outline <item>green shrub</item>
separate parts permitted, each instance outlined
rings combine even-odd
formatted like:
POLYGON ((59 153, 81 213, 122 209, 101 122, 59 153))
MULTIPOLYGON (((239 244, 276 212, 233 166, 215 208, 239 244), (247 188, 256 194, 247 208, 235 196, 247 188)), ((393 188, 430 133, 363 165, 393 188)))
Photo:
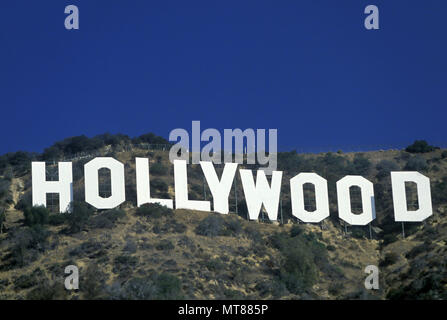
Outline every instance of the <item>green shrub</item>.
POLYGON ((117 221, 121 218, 125 216, 125 212, 123 210, 117 209, 112 209, 110 210, 104 211, 96 215, 91 216, 88 221, 88 223, 89 227, 94 228, 102 229, 105 228, 110 229, 114 227, 116 222, 117 221))
POLYGON ((414 258, 418 255, 424 252, 429 252, 429 249, 427 245, 426 244, 422 244, 422 245, 417 246, 413 248, 405 255, 407 259, 412 259, 414 258))
POLYGON ((400 169, 396 162, 389 160, 381 160, 376 166, 377 171, 378 169, 377 178, 380 178, 378 179, 384 178, 389 176, 391 171, 397 171, 400 169))
POLYGON ((66 219, 68 226, 67 232, 71 233, 76 233, 82 231, 87 224, 88 220, 92 216, 93 212, 92 207, 85 203, 81 202, 74 202, 72 206, 72 212, 63 214, 66 215, 66 219))
POLYGON ((447 177, 444 177, 441 181, 436 183, 432 191, 433 198, 433 202, 438 205, 441 204, 447 203, 447 177))
POLYGON ((217 236, 222 235, 224 228, 224 223, 223 218, 219 215, 215 214, 217 215, 211 215, 200 221, 199 225, 196 227, 195 232, 196 234, 204 236, 213 237, 217 236))
POLYGON ((152 164, 150 167, 150 173, 154 175, 167 175, 169 172, 167 167, 166 167, 161 163, 157 163, 159 162, 152 164))
POLYGON ((382 247, 389 244, 394 242, 398 240, 397 235, 396 233, 391 233, 389 234, 385 234, 383 237, 383 242, 381 246, 382 247))
POLYGON ((9 256, 10 258, 10 265, 22 267, 33 261, 38 258, 38 253, 44 251, 47 243, 47 239, 50 234, 48 230, 42 225, 33 225, 35 226, 22 228, 13 234, 11 241, 12 244, 9 256))
POLYGON ((202 262, 202 263, 208 270, 216 272, 217 271, 221 270, 225 267, 225 263, 224 263, 219 259, 209 259, 202 262))
POLYGON ((154 178, 156 179, 151 179, 150 184, 151 188, 151 192, 153 190, 160 193, 167 193, 168 189, 168 187, 167 183, 162 180, 158 178, 154 178))
POLYGON ((72 249, 68 252, 69 256, 76 257, 84 257, 95 258, 101 256, 105 256, 107 253, 107 249, 109 248, 109 244, 107 243, 101 242, 94 239, 90 239, 84 242, 83 242, 78 246, 72 249))
POLYGON ((330 284, 328 290, 329 294, 335 296, 339 295, 344 286, 342 282, 334 282, 330 284))
POLYGON ((427 163, 427 162, 423 157, 419 156, 416 156, 409 159, 405 167, 405 170, 412 171, 422 171, 426 170, 428 166, 427 163))
POLYGON ((365 231, 362 227, 354 226, 356 227, 352 227, 351 235, 353 238, 360 239, 364 239, 366 236, 365 231))
POLYGON ((26 289, 34 286, 38 284, 39 284, 39 282, 37 278, 32 274, 22 274, 24 275, 20 275, 14 282, 14 287, 17 289, 26 289))
POLYGON ((172 250, 176 247, 174 245, 171 241, 164 239, 166 240, 161 240, 155 247, 156 249, 161 251, 172 250))
POLYGON ((82 277, 80 277, 80 281, 79 286, 80 290, 83 294, 85 299, 99 299, 104 298, 104 294, 105 282, 108 278, 106 274, 101 271, 95 264, 89 264, 82 277))
POLYGON ((171 143, 162 137, 158 136, 153 133, 147 133, 135 138, 132 138, 132 143, 137 144, 147 143, 150 144, 169 144, 171 143))
POLYGON ((156 219, 160 218, 163 216, 167 216, 171 214, 173 214, 173 210, 157 203, 146 203, 141 206, 137 209, 136 214, 138 216, 142 216, 151 218, 156 219))
POLYGON ((55 226, 61 225, 65 223, 66 221, 66 215, 65 213, 61 213, 53 214, 50 213, 49 217, 48 218, 48 224, 55 226))
POLYGON ((137 278, 130 279, 123 287, 113 288, 112 289, 111 299, 140 300, 176 300, 184 298, 180 280, 176 276, 165 273, 159 274, 155 273, 147 277, 137 278))
POLYGON ((262 235, 257 226, 255 225, 257 224, 250 223, 252 224, 248 224, 244 229, 244 231, 248 238, 249 238, 256 242, 260 242, 262 239, 262 235))
POLYGON ((36 206, 32 207, 29 207, 25 209, 24 213, 25 221, 25 225, 30 226, 47 224, 49 219, 49 213, 48 209, 43 206, 36 206))
POLYGON ((233 236, 237 235, 241 233, 242 229, 240 222, 235 218, 228 216, 226 218, 225 216, 224 222, 225 228, 222 234, 222 235, 229 236, 233 236))
POLYGON ((115 264, 127 265, 131 266, 135 266, 138 262, 138 258, 134 256, 124 255, 119 255, 121 256, 117 256, 114 260, 115 264))
POLYGON ((289 291, 296 294, 302 293, 306 289, 310 287, 317 279, 317 270, 312 253, 307 247, 295 247, 297 248, 292 248, 286 252, 283 252, 285 259, 280 270, 280 277, 289 291))
POLYGON ((195 234, 199 235, 211 237, 220 236, 235 236, 241 233, 242 229, 239 221, 234 217, 228 216, 224 218, 221 214, 212 214, 202 220, 195 229, 195 234))
POLYGON ((294 224, 296 225, 293 225, 290 231, 290 235, 291 237, 295 237, 301 235, 302 235, 303 231, 304 231, 302 227, 300 225, 294 224))
POLYGON ((45 280, 41 282, 38 286, 29 291, 26 296, 26 300, 58 300, 62 299, 67 298, 68 294, 63 285, 63 284, 57 282, 51 283, 49 279, 45 279, 45 280))
POLYGON ((404 150, 410 153, 425 153, 434 151, 437 147, 432 146, 428 144, 425 140, 417 140, 411 145, 409 146, 404 150))
POLYGON ((301 294, 317 281, 318 272, 318 266, 324 270, 333 270, 328 266, 327 251, 325 246, 318 241, 317 237, 312 233, 302 233, 297 225, 290 234, 283 232, 274 234, 268 239, 271 246, 279 250, 282 256, 282 260, 279 272, 279 279, 285 286, 289 292, 296 294, 301 294))
POLYGON ((274 300, 280 298, 288 293, 287 289, 283 283, 277 280, 271 281, 270 280, 266 281, 258 282, 255 287, 261 297, 264 297, 270 294, 274 300))
POLYGON ((367 176, 369 173, 371 169, 371 162, 365 157, 361 154, 355 154, 354 159, 352 164, 353 172, 354 174, 358 175, 367 176))
POLYGON ((379 266, 381 267, 385 267, 393 264, 397 262, 399 258, 399 257, 396 253, 392 252, 390 252, 386 254, 383 260, 380 261, 379 266))

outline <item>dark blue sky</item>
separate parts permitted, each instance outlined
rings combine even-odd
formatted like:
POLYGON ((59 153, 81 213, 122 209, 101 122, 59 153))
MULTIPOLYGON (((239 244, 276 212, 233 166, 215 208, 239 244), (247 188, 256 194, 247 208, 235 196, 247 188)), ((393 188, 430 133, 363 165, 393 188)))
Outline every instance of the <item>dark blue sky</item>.
POLYGON ((447 0, 423 0, 364 1, 360 0, 228 1, 145 1, 79 0, 23 1, 0 1, 0 78, 1 134, 0 153, 22 150, 38 151, 58 140, 71 136, 84 134, 90 136, 106 132, 139 135, 150 131, 166 137, 173 128, 191 129, 191 120, 200 120, 203 128, 278 128, 278 146, 288 149, 346 148, 352 146, 404 146, 416 139, 425 139, 433 143, 444 144, 447 120, 447 59, 446 22, 447 0), (373 3, 380 8, 380 30, 369 31, 364 28, 364 7, 373 3), (80 12, 80 30, 67 31, 64 27, 64 7, 70 4, 78 5, 80 12))

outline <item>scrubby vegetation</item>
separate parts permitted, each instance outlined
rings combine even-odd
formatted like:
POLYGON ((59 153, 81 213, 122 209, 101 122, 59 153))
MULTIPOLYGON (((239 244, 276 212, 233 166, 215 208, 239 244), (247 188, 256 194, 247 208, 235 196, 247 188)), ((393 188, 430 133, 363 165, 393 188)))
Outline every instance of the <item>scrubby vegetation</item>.
POLYGON ((173 211, 165 206, 163 206, 157 203, 147 203, 149 204, 144 204, 137 209, 136 213, 137 215, 149 218, 156 219, 172 214, 173 211))
MULTIPOLYGON (((136 209, 134 156, 149 156, 155 160, 150 167, 152 196, 172 199, 172 171, 167 152, 145 148, 145 144, 166 144, 165 140, 150 134, 136 138, 107 134, 92 138, 74 137, 56 143, 41 155, 21 152, 0 156, 0 253, 0 298, 55 299, 203 299, 308 299, 331 298, 365 299, 374 298, 407 299, 445 299, 447 217, 447 152, 422 142, 416 142, 405 150, 385 152, 301 154, 294 152, 281 152, 278 156, 278 169, 284 171, 280 212, 277 223, 270 223, 262 212, 258 221, 247 222, 247 210, 240 181, 236 182, 237 200, 232 187, 229 199, 230 215, 170 209, 158 204, 146 204, 136 209), (74 195, 76 202, 72 203, 72 213, 61 213, 54 207, 31 207, 30 161, 63 159, 97 151, 125 162, 126 178, 126 202, 112 210, 96 210, 83 201, 83 166, 89 158, 73 159, 74 195), (390 179, 390 171, 418 170, 431 179, 434 216, 422 223, 405 223, 403 233, 401 224, 394 221, 390 179), (291 213, 290 192, 287 181, 299 172, 315 172, 328 180, 331 217, 319 225, 299 223, 291 213), (337 216, 336 182, 346 175, 362 175, 374 183, 377 218, 370 227, 345 225, 337 216), (364 267, 370 264, 378 265, 381 273, 381 291, 365 292, 363 282, 365 278, 364 267), (80 290, 66 291, 63 285, 65 267, 71 264, 80 266, 80 290)), ((210 200, 210 190, 204 186, 200 166, 191 166, 188 176, 190 199, 210 200)), ((305 188, 306 206, 312 207, 313 191, 305 188)), ((354 207, 359 205, 353 197, 354 207)))
POLYGON ((240 233, 242 229, 239 222, 235 218, 225 219, 220 214, 215 214, 207 217, 201 221, 195 230, 195 233, 199 235, 211 237, 220 236, 236 236, 240 233))
MULTIPOLYGON (((99 150, 101 148, 108 146, 114 148, 126 146, 132 143, 135 144, 140 144, 144 143, 149 144, 171 144, 167 140, 152 133, 145 134, 138 137, 132 138, 123 134, 112 134, 106 133, 90 138, 84 135, 67 138, 61 141, 56 142, 50 147, 45 149, 42 155, 43 160, 50 160, 57 159, 82 153, 87 153, 99 150)), ((1 168, 1 161, 0 166, 1 168)))
POLYGON ((413 144, 409 146, 405 149, 407 152, 414 153, 424 153, 431 152, 440 148, 433 146, 429 145, 426 140, 416 140, 413 144))

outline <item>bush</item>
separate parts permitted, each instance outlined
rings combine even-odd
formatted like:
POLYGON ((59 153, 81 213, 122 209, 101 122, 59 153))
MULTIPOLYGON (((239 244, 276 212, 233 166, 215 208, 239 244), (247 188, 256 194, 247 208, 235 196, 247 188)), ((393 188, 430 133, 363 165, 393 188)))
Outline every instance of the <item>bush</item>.
POLYGON ((106 243, 97 241, 98 240, 92 239, 87 240, 89 241, 83 242, 78 246, 68 252, 69 256, 81 257, 85 257, 94 258, 101 256, 105 256, 107 254, 107 250, 110 246, 106 243))
POLYGON ((25 289, 30 288, 38 284, 39 284, 39 279, 33 274, 22 274, 24 275, 20 275, 14 282, 14 287, 17 289, 25 289))
POLYGON ((256 242, 260 242, 262 239, 262 234, 260 233, 256 224, 251 223, 244 228, 244 232, 246 233, 247 237, 251 239, 256 242))
POLYGON ((411 145, 409 146, 404 150, 410 153, 425 153, 434 151, 437 147, 432 146, 428 144, 425 140, 417 140, 411 145))
POLYGON ((80 291, 84 294, 84 298, 89 299, 98 299, 103 298, 106 278, 107 280, 107 275, 98 269, 97 265, 89 264, 85 273, 83 277, 80 277, 80 283, 79 285, 80 291))
POLYGON ((225 267, 225 263, 224 263, 219 259, 210 259, 202 262, 201 264, 205 266, 208 270, 216 272, 217 271, 221 270, 225 267))
POLYGON ((180 280, 175 276, 165 273, 159 274, 155 273, 150 276, 141 278, 135 278, 131 279, 121 288, 112 288, 112 293, 111 298, 115 299, 138 300, 169 300, 184 299, 180 280))
POLYGON ((158 178, 157 178, 150 180, 151 191, 153 190, 162 193, 167 193, 168 189, 168 187, 167 183, 162 180, 158 178))
POLYGON ((445 176, 440 182, 436 183, 434 188, 432 192, 433 196, 433 202, 437 204, 442 204, 447 203, 447 179, 445 176))
POLYGON ((429 252, 429 249, 427 245, 426 244, 422 244, 422 245, 417 246, 411 249, 405 256, 408 259, 413 259, 418 255, 424 252, 429 252))
POLYGON ((72 208, 72 213, 64 213, 66 220, 68 224, 68 229, 66 230, 70 233, 74 233, 82 231, 86 225, 89 219, 93 215, 93 210, 88 204, 81 202, 74 202, 72 208))
POLYGON ((125 216, 125 212, 119 209, 111 209, 113 210, 108 210, 100 213, 89 218, 88 225, 92 228, 100 228, 98 229, 106 228, 110 229, 114 227, 116 222, 116 221, 125 216))
POLYGON ((268 296, 266 295, 271 294, 273 299, 277 299, 287 294, 287 289, 283 283, 279 281, 261 281, 263 282, 258 282, 255 287, 256 290, 258 290, 260 296, 263 297, 268 296))
POLYGON ((167 168, 162 164, 157 162, 157 163, 152 164, 150 168, 150 173, 154 175, 165 175, 169 172, 167 168))
POLYGON ((224 222, 221 216, 217 215, 210 215, 201 221, 195 230, 195 233, 199 235, 211 237, 214 237, 222 234, 224 227, 224 222))
POLYGON ((168 215, 173 214, 173 210, 157 203, 146 203, 148 204, 144 204, 137 209, 136 214, 136 215, 141 216, 157 219, 168 215))
POLYGON ((175 247, 171 241, 167 240, 162 240, 154 247, 158 250, 162 251, 169 250, 173 250, 175 247))
POLYGON ((119 255, 121 256, 117 256, 114 260, 115 264, 125 265, 130 266, 135 266, 138 262, 138 258, 133 256, 125 255, 119 255))
POLYGON ((398 165, 394 161, 386 160, 381 160, 376 166, 377 171, 378 169, 377 178, 381 179, 390 175, 390 172, 394 171, 398 171, 400 169, 398 165))
POLYGON ((66 214, 62 213, 57 213, 59 214, 50 214, 48 218, 48 224, 55 226, 61 225, 65 223, 66 221, 66 214))
POLYGON ((0 174, 10 176, 10 167, 14 168, 12 174, 16 176, 20 176, 24 174, 29 171, 31 161, 36 159, 37 154, 27 152, 20 151, 13 153, 8 153, 0 156, 0 174))
POLYGON ((25 209, 24 213, 25 221, 25 226, 43 225, 48 223, 49 217, 49 213, 48 209, 43 206, 35 206, 33 207, 29 207, 25 209))
POLYGON ((269 242, 271 246, 279 250, 282 256, 282 260, 279 272, 279 279, 292 294, 301 294, 317 281, 318 271, 317 266, 323 269, 333 270, 328 266, 327 254, 327 250, 325 246, 318 241, 316 236, 312 233, 307 234, 301 231, 299 225, 291 230, 291 235, 284 232, 280 233, 276 233, 270 237, 269 242))
POLYGON ((14 207, 17 210, 21 211, 25 211, 25 209, 31 206, 31 200, 29 197, 26 199, 24 198, 20 199, 14 207))
POLYGON ((304 247, 295 247, 283 253, 285 258, 280 270, 280 277, 289 291, 296 294, 302 293, 306 289, 310 287, 317 279, 317 269, 313 259, 312 253, 307 247, 303 246, 304 247))
POLYGON ((230 217, 226 217, 226 220, 221 214, 212 214, 202 220, 196 228, 195 233, 199 235, 211 237, 220 236, 234 236, 239 234, 242 230, 240 223, 236 218, 230 217))
POLYGON ((50 233, 48 231, 44 226, 40 225, 33 225, 35 226, 23 228, 13 235, 12 241, 12 245, 11 250, 9 256, 11 260, 10 264, 14 266, 18 266, 22 267, 33 261, 37 258, 39 252, 45 251, 46 243, 47 239, 50 233))
POLYGON ((328 289, 329 294, 335 296, 339 295, 342 290, 344 287, 343 283, 341 282, 335 282, 331 283, 328 289))
POLYGON ((423 157, 419 156, 416 156, 409 159, 405 167, 405 170, 414 171, 422 171, 426 170, 428 166, 427 163, 427 162, 423 157))
POLYGON ((154 134, 155 133, 148 133, 132 139, 132 143, 137 144, 147 143, 150 144, 170 144, 170 142, 163 138, 154 134))
POLYGON ((360 239, 364 239, 366 236, 364 228, 363 228, 359 226, 353 226, 352 228, 351 235, 353 238, 360 239))
POLYGON ((354 156, 353 165, 352 163, 353 169, 353 173, 357 175, 367 176, 369 174, 371 167, 371 162, 365 157, 361 154, 357 154, 354 156))
POLYGON ((300 235, 302 234, 304 230, 303 229, 300 225, 295 225, 297 224, 293 225, 290 231, 290 235, 291 237, 295 237, 300 235))
POLYGON ((242 229, 240 222, 235 218, 228 216, 224 221, 225 228, 222 234, 222 235, 229 236, 233 236, 237 235, 241 233, 242 229))
POLYGON ((46 279, 40 283, 37 287, 30 290, 26 296, 26 300, 51 300, 67 298, 67 292, 62 284, 57 282, 51 283, 49 279, 46 279))
POLYGON ((379 266, 381 267, 385 267, 393 264, 397 262, 399 257, 398 256, 397 254, 393 252, 390 252, 386 254, 383 260, 380 261, 379 266))

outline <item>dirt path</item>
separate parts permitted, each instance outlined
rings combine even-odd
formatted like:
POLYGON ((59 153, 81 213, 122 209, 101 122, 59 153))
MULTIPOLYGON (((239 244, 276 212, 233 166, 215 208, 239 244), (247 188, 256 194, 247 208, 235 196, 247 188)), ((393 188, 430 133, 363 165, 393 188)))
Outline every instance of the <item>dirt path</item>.
POLYGON ((11 196, 12 194, 13 203, 9 209, 12 209, 19 200, 21 195, 24 193, 24 184, 21 178, 13 178, 11 182, 10 188, 11 196))

